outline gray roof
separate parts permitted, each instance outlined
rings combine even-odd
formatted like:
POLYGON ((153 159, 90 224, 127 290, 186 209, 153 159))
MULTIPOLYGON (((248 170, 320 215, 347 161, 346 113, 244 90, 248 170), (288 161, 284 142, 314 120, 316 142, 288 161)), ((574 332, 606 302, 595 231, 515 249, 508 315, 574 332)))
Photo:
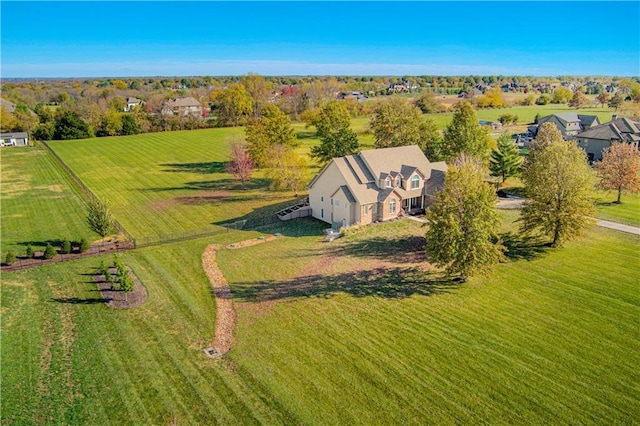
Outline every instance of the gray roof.
POLYGON ((346 198, 349 202, 349 203, 353 203, 356 201, 354 197, 349 189, 346 185, 342 185, 331 195, 332 199, 338 192, 342 192, 346 198))
POLYGON ((422 176, 428 177, 431 169, 429 160, 425 156, 421 149, 416 145, 405 146, 379 149, 362 151, 359 155, 371 172, 373 176, 379 177, 382 173, 401 172, 403 166, 411 166, 421 171, 422 176))
POLYGON ((583 128, 587 128, 592 126, 595 121, 599 122, 598 116, 594 115, 587 115, 579 114, 578 117, 580 121, 583 128))
POLYGON ((139 104, 143 102, 142 100, 135 97, 128 97, 126 102, 129 104, 139 104))
POLYGON ((183 98, 178 98, 170 100, 166 102, 166 105, 172 108, 175 107, 200 107, 203 105, 193 97, 181 97, 183 98))
POLYGON ((624 118, 620 118, 610 122, 599 125, 592 128, 577 135, 578 138, 596 139, 609 141, 614 140, 629 142, 634 142, 640 140, 640 123, 624 118))
POLYGON ((7 133, 0 133, 0 138, 4 139, 7 138, 28 138, 28 134, 25 132, 11 132, 7 133))
POLYGON ((5 108, 9 113, 13 114, 15 110, 16 105, 9 101, 3 98, 0 98, 0 103, 1 107, 5 108))

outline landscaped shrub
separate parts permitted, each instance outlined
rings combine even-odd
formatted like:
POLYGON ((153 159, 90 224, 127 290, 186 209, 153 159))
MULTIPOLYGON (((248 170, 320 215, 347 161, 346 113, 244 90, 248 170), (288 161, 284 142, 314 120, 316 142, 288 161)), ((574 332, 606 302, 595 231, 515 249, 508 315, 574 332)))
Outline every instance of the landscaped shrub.
POLYGON ((44 252, 44 259, 52 259, 57 255, 57 251, 56 250, 52 245, 48 243, 44 252))
POLYGON ((79 249, 80 253, 82 253, 86 251, 90 248, 90 245, 86 238, 82 238, 79 243, 79 249))
POLYGON ((126 293, 127 293, 133 290, 135 285, 133 278, 127 274, 120 283, 120 289, 126 293))
POLYGON ((34 252, 31 246, 29 244, 26 248, 26 252, 25 254, 26 258, 30 258, 29 259, 34 257, 34 252))
POLYGON ((10 251, 6 254, 5 263, 7 265, 11 265, 16 262, 16 257, 15 253, 12 252, 14 251, 10 251))
POLYGON ((65 239, 62 243, 61 250, 60 252, 63 254, 67 254, 71 253, 71 244, 69 240, 65 239))

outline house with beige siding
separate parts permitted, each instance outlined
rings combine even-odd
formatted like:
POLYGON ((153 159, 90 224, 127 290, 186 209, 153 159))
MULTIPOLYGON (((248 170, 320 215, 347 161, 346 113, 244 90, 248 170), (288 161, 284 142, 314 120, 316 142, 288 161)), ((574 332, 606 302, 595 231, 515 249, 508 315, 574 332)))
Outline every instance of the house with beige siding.
POLYGON ((589 130, 579 133, 576 137, 579 146, 586 151, 589 162, 602 161, 604 150, 616 143, 626 143, 631 144, 637 148, 640 148, 640 123, 626 118, 618 118, 615 114, 611 121, 591 128, 589 130))
POLYGON ((442 188, 447 167, 444 162, 431 163, 417 145, 362 151, 361 153, 332 159, 309 184, 309 201, 313 217, 338 227, 344 227, 356 224, 365 224, 392 219, 402 215, 421 212, 433 202, 436 192, 442 188))

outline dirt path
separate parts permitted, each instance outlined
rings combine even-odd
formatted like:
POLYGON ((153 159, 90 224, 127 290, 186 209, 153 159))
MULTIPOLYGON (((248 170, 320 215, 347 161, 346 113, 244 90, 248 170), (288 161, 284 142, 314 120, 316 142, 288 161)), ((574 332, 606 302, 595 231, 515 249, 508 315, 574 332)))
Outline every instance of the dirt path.
POLYGON ((231 298, 231 291, 229 286, 218 266, 216 260, 216 252, 221 246, 213 243, 212 245, 207 246, 202 256, 203 267, 212 286, 216 302, 216 322, 214 343, 212 348, 205 349, 205 354, 213 359, 224 355, 229 352, 233 344, 233 329, 235 322, 235 313, 231 298))

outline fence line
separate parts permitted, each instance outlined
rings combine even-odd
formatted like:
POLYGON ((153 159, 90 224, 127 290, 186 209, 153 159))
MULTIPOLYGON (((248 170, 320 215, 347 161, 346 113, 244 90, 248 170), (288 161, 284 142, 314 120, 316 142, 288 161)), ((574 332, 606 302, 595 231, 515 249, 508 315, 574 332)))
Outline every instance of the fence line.
MULTIPOLYGON (((44 146, 56 161, 59 166, 65 171, 74 183, 78 185, 83 192, 93 201, 99 201, 99 199, 88 186, 86 186, 82 180, 76 174, 64 161, 49 145, 46 141, 42 141, 43 146, 44 146)), ((130 242, 135 242, 135 238, 116 220, 114 218, 113 223, 114 227, 127 238, 130 242)))

